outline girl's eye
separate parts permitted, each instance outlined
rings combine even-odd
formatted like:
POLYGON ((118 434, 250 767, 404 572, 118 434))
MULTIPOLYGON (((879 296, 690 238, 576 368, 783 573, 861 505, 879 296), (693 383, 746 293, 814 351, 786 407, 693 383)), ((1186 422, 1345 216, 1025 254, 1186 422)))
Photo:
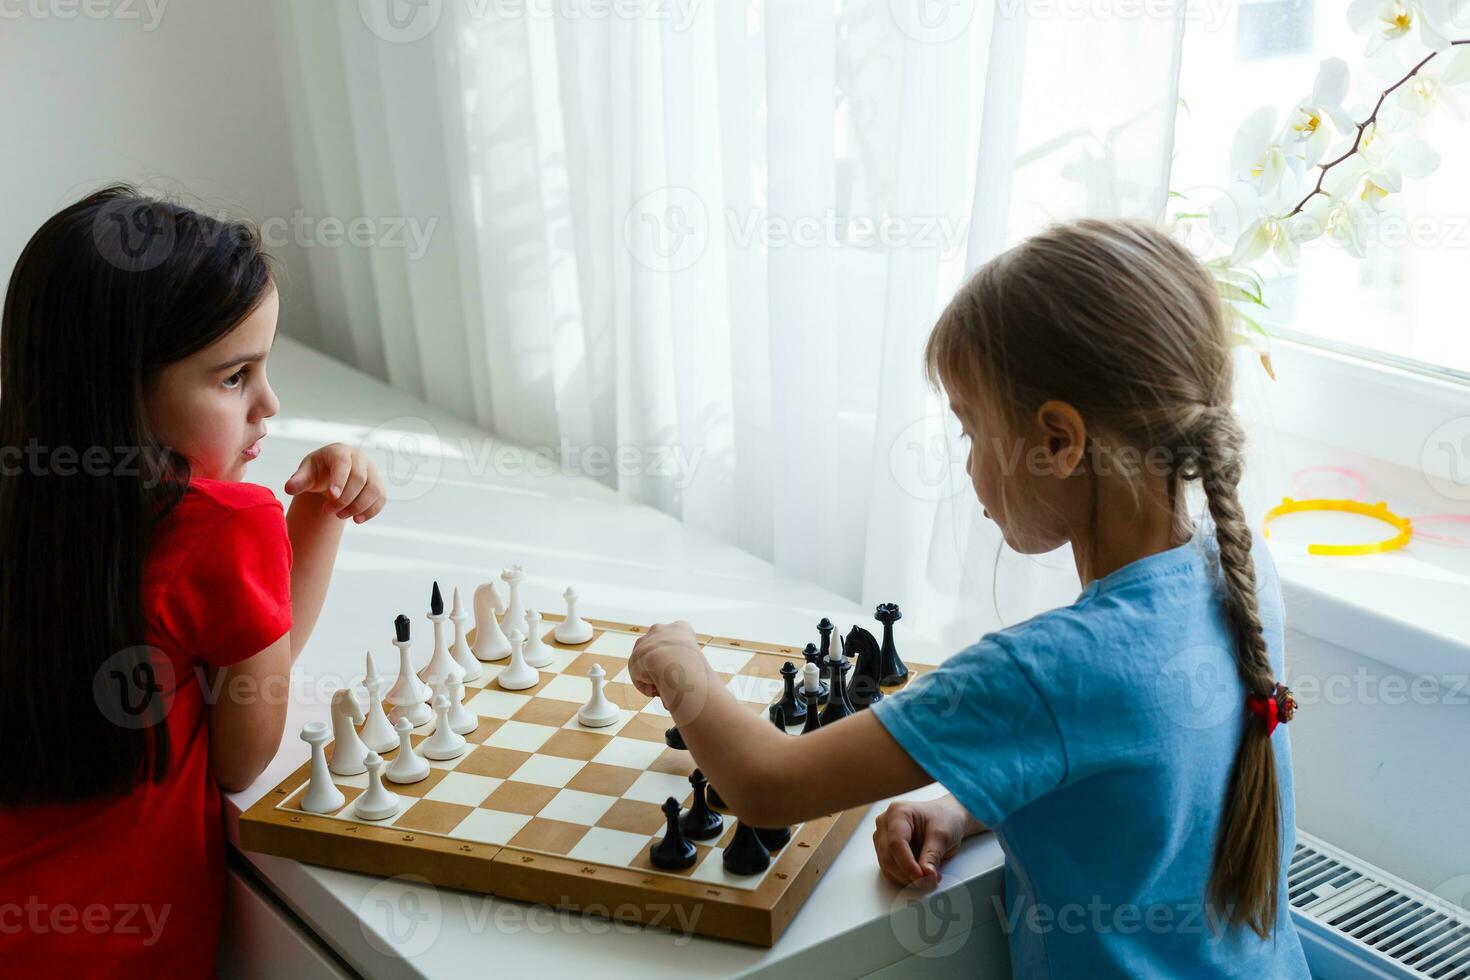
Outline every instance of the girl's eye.
POLYGON ((229 376, 223 383, 227 389, 235 389, 242 383, 247 372, 247 369, 243 368, 229 376))

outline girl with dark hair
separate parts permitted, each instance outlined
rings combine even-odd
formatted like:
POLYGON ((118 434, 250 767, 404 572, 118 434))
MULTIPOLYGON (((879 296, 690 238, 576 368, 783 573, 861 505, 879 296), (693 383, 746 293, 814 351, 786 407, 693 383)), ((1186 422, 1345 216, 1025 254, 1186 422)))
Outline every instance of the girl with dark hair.
POLYGON ((294 498, 288 515, 269 488, 242 482, 279 405, 265 375, 280 305, 267 258, 253 229, 113 186, 90 195, 47 220, 26 245, 10 278, 0 329, 0 743, 8 747, 0 788, 0 954, 9 972, 64 975, 207 975, 212 971, 225 889, 220 791, 247 787, 274 757, 283 733, 290 667, 306 643, 322 605, 345 520, 368 521, 385 506, 384 488, 371 462, 349 446, 330 445, 307 455, 283 489, 294 498))
POLYGON ((1018 553, 1039 554, 1070 544, 1083 590, 1074 603, 988 635, 871 709, 792 740, 757 719, 716 682, 687 623, 655 627, 635 645, 628 668, 639 690, 662 697, 691 753, 737 815, 757 827, 781 827, 940 782, 950 793, 936 800, 894 803, 878 819, 874 840, 879 865, 895 882, 930 886, 963 838, 990 828, 1007 856, 1004 923, 1016 977, 1308 977, 1285 891, 1294 833, 1290 747, 1285 728, 1296 705, 1283 685, 1283 603, 1271 555, 1252 535, 1237 493, 1244 466, 1244 433, 1232 410, 1232 345, 1213 280, 1194 257, 1165 233, 1141 222, 1088 220, 1056 226, 992 260, 958 291, 929 336, 926 357, 930 378, 947 395, 970 446, 965 468, 984 510, 1018 553), (1185 492, 1197 484, 1208 519, 1194 519, 1185 492))

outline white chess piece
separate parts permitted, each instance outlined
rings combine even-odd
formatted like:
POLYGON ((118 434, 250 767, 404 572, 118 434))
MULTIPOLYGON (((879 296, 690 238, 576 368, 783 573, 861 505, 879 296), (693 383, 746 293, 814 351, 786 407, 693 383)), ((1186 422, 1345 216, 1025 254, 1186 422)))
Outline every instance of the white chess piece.
POLYGON ((526 640, 523 658, 530 667, 539 668, 550 666, 555 660, 555 656, 551 649, 544 644, 541 635, 541 616, 536 610, 527 610, 524 615, 526 626, 526 640))
POLYGON ((558 643, 569 645, 580 645, 590 640, 593 635, 593 627, 580 617, 577 610, 578 595, 573 588, 568 587, 563 594, 567 609, 565 619, 554 628, 554 638, 558 643))
POLYGON ((472 732, 478 727, 479 722, 477 715, 468 709, 463 702, 464 692, 464 685, 462 680, 455 679, 449 685, 450 708, 449 725, 454 732, 463 735, 472 732))
POLYGON ((304 725, 300 737, 311 747, 311 772, 309 784, 300 805, 305 810, 315 813, 327 813, 335 811, 345 805, 345 797, 335 784, 329 770, 324 747, 328 737, 327 726, 320 722, 310 722, 304 725))
POLYGON ((442 612, 437 614, 432 611, 425 615, 432 625, 433 639, 433 650, 430 660, 418 674, 419 679, 431 687, 448 680, 448 674, 455 664, 445 641, 443 628, 446 618, 442 612))
POLYGON ((818 666, 814 663, 807 663, 803 668, 803 688, 805 692, 816 694, 820 689, 820 671, 818 666))
POLYGON ((356 775, 367 771, 363 761, 368 749, 360 737, 355 726, 364 722, 364 714, 351 690, 345 688, 334 692, 331 702, 331 712, 333 735, 333 751, 329 766, 332 773, 339 775, 356 775))
POLYGON ((432 708, 436 717, 435 731, 420 745, 420 750, 425 757, 432 760, 445 760, 454 758, 464 753, 466 746, 466 741, 463 736, 452 729, 449 719, 451 709, 449 697, 444 694, 434 696, 432 708))
POLYGON ((430 769, 428 762, 417 754, 411 740, 412 725, 405 719, 400 719, 395 726, 399 736, 399 748, 396 756, 389 765, 384 776, 390 781, 402 784, 415 783, 427 777, 430 769))
POLYGON ((509 638, 512 647, 511 663, 500 671, 496 678, 497 685, 507 690, 521 690, 535 686, 540 680, 539 672, 526 663, 523 654, 523 637, 519 630, 512 630, 509 638))
POLYGON ((382 781, 383 759, 375 752, 369 752, 364 761, 368 771, 368 785, 366 791, 358 797, 354 805, 354 813, 358 818, 375 821, 387 819, 396 815, 400 811, 401 803, 399 796, 385 788, 382 781))
POLYGON ((497 614, 503 611, 503 607, 492 583, 486 582, 477 587, 474 597, 474 611, 476 623, 476 636, 472 652, 478 660, 488 662, 502 660, 510 654, 510 643, 497 618, 497 614))
POLYGON ((502 571, 501 577, 507 584, 508 593, 505 607, 502 618, 502 623, 506 629, 516 629, 523 620, 524 616, 524 609, 521 602, 519 587, 526 576, 520 564, 514 564, 502 571))
POLYGON ((410 641, 394 638, 394 643, 400 653, 400 665, 397 680, 387 696, 387 702, 393 706, 388 718, 395 724, 402 718, 408 719, 413 727, 424 725, 432 720, 432 712, 426 703, 432 692, 417 676, 412 669, 409 651, 410 641))
POLYGON ((453 591, 452 605, 449 617, 454 629, 454 640, 450 650, 451 655, 463 672, 463 679, 466 683, 478 680, 483 673, 479 662, 475 657, 465 639, 465 623, 469 618, 462 608, 459 588, 455 587, 453 591))
POLYGON ((372 656, 369 651, 366 656, 366 671, 363 683, 367 692, 368 704, 365 723, 360 733, 360 738, 368 749, 379 754, 389 751, 397 745, 397 736, 383 709, 380 695, 382 680, 376 670, 372 656))
POLYGON ((593 664, 588 673, 592 688, 591 698, 578 712, 578 721, 584 726, 596 728, 606 727, 616 722, 620 716, 619 708, 607 699, 604 692, 604 682, 605 672, 601 665, 593 664))

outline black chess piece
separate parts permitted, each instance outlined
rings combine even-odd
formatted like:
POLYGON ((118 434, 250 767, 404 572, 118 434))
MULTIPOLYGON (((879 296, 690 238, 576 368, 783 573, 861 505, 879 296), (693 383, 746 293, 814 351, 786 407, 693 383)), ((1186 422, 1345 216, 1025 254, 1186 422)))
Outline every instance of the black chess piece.
POLYGON ((702 771, 696 768, 688 778, 694 790, 690 809, 684 812, 679 818, 680 828, 686 838, 693 840, 706 840, 719 836, 723 829, 723 817, 709 809, 706 797, 706 789, 708 782, 702 771))
POLYGON ((829 664, 831 668, 831 689, 827 704, 822 710, 820 725, 825 727, 854 713, 854 709, 846 692, 846 674, 852 667, 839 652, 829 664))
POLYGON ((755 830, 741 821, 737 821, 734 835, 729 846, 723 852, 723 866, 729 873, 737 875, 753 875, 763 871, 770 865, 770 853, 755 830))
POLYGON ((803 653, 806 662, 818 665, 819 673, 819 704, 825 704, 829 694, 829 686, 826 680, 827 674, 827 669, 822 656, 815 643, 806 643, 803 653))
POLYGON ((712 784, 707 784, 706 789, 706 796, 709 806, 728 811, 730 809, 726 803, 712 784))
POLYGON ((786 725, 785 714, 781 704, 778 703, 771 706, 769 712, 769 716, 774 726, 783 734, 787 734, 786 725))
POLYGON ((680 807, 676 798, 670 796, 661 807, 667 819, 667 827, 665 837, 653 844, 650 850, 650 860, 655 867, 667 870, 676 870, 691 867, 696 860, 696 850, 693 844, 685 838, 680 826, 680 807))
POLYGON ((405 614, 400 614, 394 619, 395 637, 398 642, 405 643, 410 641, 410 620, 405 614))
POLYGON ((431 614, 436 616, 443 615, 444 607, 442 596, 437 581, 434 581, 432 587, 430 609, 431 614))
POLYGON ((676 725, 666 729, 665 736, 665 742, 669 747, 680 750, 687 750, 687 747, 676 725))
POLYGON ((791 841, 790 829, 785 827, 777 828, 756 828, 756 834, 760 840, 770 852, 778 851, 791 841))
POLYGON ((833 624, 827 617, 823 617, 816 626, 820 636, 820 643, 818 651, 819 657, 818 663, 823 680, 830 680, 830 673, 829 662, 831 658, 831 636, 835 628, 833 624))
POLYGON ((901 611, 897 603, 884 603, 878 605, 875 612, 875 618, 884 625, 881 652, 881 665, 879 679, 881 684, 890 686, 903 683, 909 675, 908 669, 899 657, 893 637, 893 623, 902 618, 901 611))
POLYGON ((881 650, 876 639, 866 629, 855 625, 848 634, 845 643, 846 652, 856 654, 852 675, 845 688, 849 701, 856 710, 862 710, 882 699, 883 695, 880 685, 881 650))
POLYGON ((783 694, 780 702, 771 709, 772 718, 774 722, 775 709, 779 707, 784 717, 783 729, 785 724, 796 724, 804 721, 806 710, 804 702, 797 696, 795 681, 798 672, 792 661, 786 661, 780 669, 783 682, 783 694))
POLYGON ((801 734, 806 734, 816 730, 820 724, 820 711, 818 705, 818 697, 816 693, 803 690, 803 695, 807 709, 806 720, 801 734))

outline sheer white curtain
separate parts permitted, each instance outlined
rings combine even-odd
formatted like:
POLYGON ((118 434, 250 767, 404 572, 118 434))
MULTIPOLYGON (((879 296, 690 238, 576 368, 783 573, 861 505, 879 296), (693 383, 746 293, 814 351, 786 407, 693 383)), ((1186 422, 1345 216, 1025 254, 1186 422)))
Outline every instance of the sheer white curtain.
POLYGON ((427 250, 317 249, 308 258, 331 352, 513 441, 587 459, 588 446, 622 452, 605 481, 800 575, 867 603, 896 599, 931 632, 958 642, 1076 596, 1071 555, 1002 555, 999 537, 968 491, 956 438, 921 374, 920 349, 936 314, 969 270, 1049 221, 1080 215, 1159 215, 1165 201, 1185 12, 1151 4, 958 0, 705 0, 599 4, 566 0, 369 0, 331 5, 278 0, 277 17, 293 104, 293 146, 308 213, 435 219, 427 250))

